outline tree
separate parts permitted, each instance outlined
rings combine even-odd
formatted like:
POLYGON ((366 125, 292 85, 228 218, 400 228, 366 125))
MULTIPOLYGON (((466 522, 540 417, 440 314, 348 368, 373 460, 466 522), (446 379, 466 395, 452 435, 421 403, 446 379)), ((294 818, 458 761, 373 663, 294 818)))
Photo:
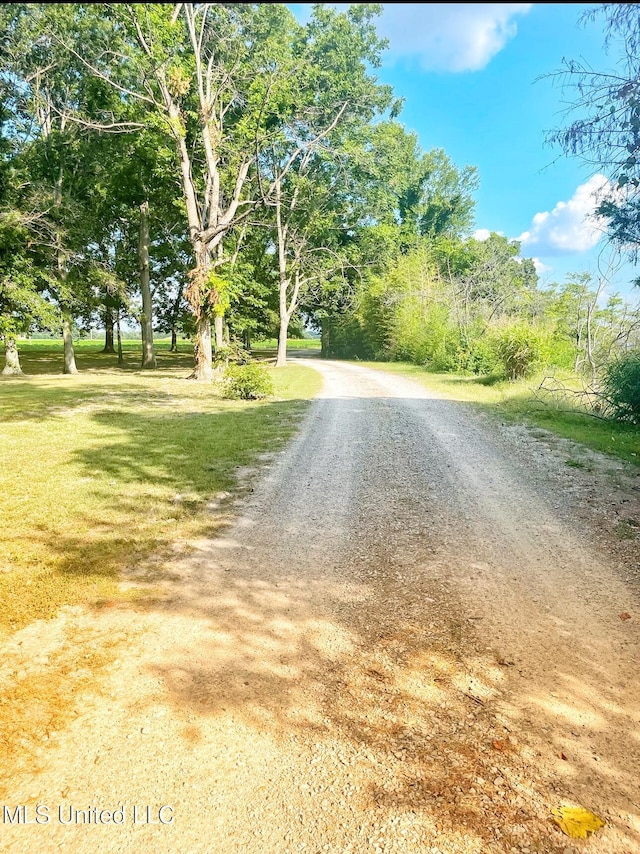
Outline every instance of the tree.
POLYGON ((111 85, 126 102, 138 102, 146 111, 145 124, 169 135, 175 145, 177 176, 181 184, 192 252, 192 267, 186 294, 195 318, 195 378, 207 380, 212 378, 211 315, 215 322, 217 346, 222 346, 223 317, 221 296, 216 289, 216 267, 225 263, 223 240, 256 205, 256 200, 246 196, 249 172, 259 153, 259 142, 267 125, 277 119, 277 88, 282 50, 290 43, 293 16, 284 6, 263 4, 159 4, 110 4, 107 8, 112 32, 91 54, 78 51, 62 34, 56 36, 95 78, 111 85))
POLYGON ((289 325, 304 291, 342 265, 337 248, 336 231, 352 229, 359 214, 346 201, 343 170, 335 167, 340 159, 354 156, 354 141, 364 127, 391 105, 391 92, 388 86, 380 86, 368 73, 367 65, 375 67, 380 64, 380 52, 384 45, 376 35, 373 19, 378 9, 372 5, 364 4, 341 13, 329 7, 317 6, 306 28, 298 28, 289 50, 282 56, 278 87, 278 118, 260 140, 261 153, 256 162, 261 202, 272 214, 273 240, 278 267, 280 328, 276 367, 286 365, 286 342, 289 325))
MULTIPOLYGON (((172 175, 173 153, 168 147, 164 135, 152 130, 143 129, 134 134, 102 135, 100 141, 104 151, 103 163, 99 164, 93 174, 95 204, 92 209, 91 242, 97 261, 108 267, 118 255, 118 277, 126 282, 134 317, 139 321, 142 334, 142 369, 152 369, 157 366, 153 340, 154 297, 160 278, 164 277, 166 264, 176 265, 165 256, 173 251, 185 253, 183 243, 179 248, 173 237, 177 234, 183 241, 185 233, 180 195, 172 175), (161 263, 153 263, 157 251, 162 257, 161 263)), ((110 315, 112 307, 106 306, 105 315, 110 315)))
POLYGON ((611 185, 603 190, 596 213, 604 218, 609 238, 636 260, 640 246, 640 6, 636 4, 617 4, 607 3, 583 13, 581 21, 604 21, 605 48, 615 53, 616 71, 593 70, 582 61, 567 60, 562 69, 550 75, 573 100, 566 112, 567 123, 548 134, 549 141, 560 146, 566 154, 578 157, 596 171, 605 173, 611 185))
POLYGON ((5 345, 5 365, 3 375, 22 374, 16 338, 29 333, 36 328, 45 329, 55 328, 59 321, 59 317, 55 309, 45 297, 50 282, 39 260, 30 249, 30 222, 22 220, 19 214, 5 210, 0 215, 0 335, 5 345))
POLYGON ((70 53, 50 34, 64 32, 75 46, 89 46, 106 28, 99 9, 92 6, 80 11, 72 4, 14 4, 3 6, 1 15, 5 33, 2 78, 3 87, 9 94, 7 101, 11 115, 6 127, 14 146, 13 161, 21 171, 22 179, 17 204, 30 218, 38 217, 42 227, 34 237, 40 240, 40 260, 47 268, 49 279, 48 295, 58 306, 64 344, 64 373, 77 372, 72 336, 73 320, 80 313, 89 314, 92 295, 81 277, 73 276, 74 266, 82 259, 89 237, 85 228, 91 203, 91 161, 94 154, 92 128, 126 129, 113 117, 121 108, 111 89, 87 77, 82 62, 70 53))

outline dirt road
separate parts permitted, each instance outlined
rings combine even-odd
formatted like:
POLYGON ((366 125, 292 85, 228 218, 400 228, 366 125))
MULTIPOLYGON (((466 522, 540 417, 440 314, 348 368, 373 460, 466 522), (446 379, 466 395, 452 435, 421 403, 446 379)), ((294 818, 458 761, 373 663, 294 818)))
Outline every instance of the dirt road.
POLYGON ((487 852, 630 854, 640 851, 640 613, 636 530, 640 509, 637 475, 592 456, 591 472, 567 467, 567 448, 533 437, 524 428, 502 427, 463 404, 438 398, 409 380, 355 366, 315 361, 326 382, 296 441, 263 470, 224 538, 190 544, 150 579, 163 593, 146 608, 106 610, 95 615, 68 608, 57 621, 20 633, 12 649, 26 667, 39 667, 32 650, 60 650, 72 635, 91 648, 112 649, 100 692, 85 695, 82 714, 42 746, 37 773, 22 769, 4 803, 23 806, 32 824, 3 824, 1 850, 103 852, 429 852, 433 854, 483 854, 487 852), (585 806, 608 823, 587 841, 571 840, 552 821, 550 809, 565 804, 585 806))

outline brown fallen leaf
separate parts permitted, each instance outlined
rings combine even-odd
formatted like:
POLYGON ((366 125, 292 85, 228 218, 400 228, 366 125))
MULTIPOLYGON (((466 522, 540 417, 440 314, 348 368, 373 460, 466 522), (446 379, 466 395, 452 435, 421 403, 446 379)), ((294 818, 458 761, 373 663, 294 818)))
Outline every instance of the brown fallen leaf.
POLYGON ((605 826, 605 821, 593 813, 581 807, 576 807, 564 806, 559 808, 551 810, 554 820, 565 834, 573 838, 585 838, 605 826))
POLYGON ((630 619, 631 619, 631 615, 629 613, 625 612, 621 614, 620 613, 620 618, 622 621, 626 621, 630 619))
POLYGON ((492 742, 492 746, 497 750, 501 751, 504 749, 504 745, 503 741, 495 740, 492 742))

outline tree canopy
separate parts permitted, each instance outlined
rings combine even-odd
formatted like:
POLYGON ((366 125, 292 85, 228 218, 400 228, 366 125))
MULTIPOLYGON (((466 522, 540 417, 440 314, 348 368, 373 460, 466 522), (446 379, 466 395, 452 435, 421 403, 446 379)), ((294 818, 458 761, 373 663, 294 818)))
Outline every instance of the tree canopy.
MULTIPOLYGON (((521 340, 523 328, 550 341, 561 362, 577 367, 594 361, 599 341, 627 341, 635 324, 623 303, 610 303, 606 322, 598 304, 601 285, 586 282, 579 298, 572 281, 541 291, 532 262, 521 258, 519 244, 495 233, 482 242, 472 237, 478 176, 474 165, 456 165, 441 147, 423 151, 416 134, 401 123, 402 103, 374 75, 387 47, 376 31, 379 4, 315 5, 305 25, 283 4, 1 4, 2 48, 0 134, 0 330, 14 370, 19 370, 16 339, 37 330, 60 331, 65 341, 64 371, 74 372, 73 334, 98 326, 105 329, 105 351, 112 351, 120 322, 139 323, 143 338, 142 367, 155 366, 153 331, 192 338, 195 378, 208 381, 236 339, 248 347, 255 336, 279 335, 278 364, 284 364, 289 328, 321 330, 325 353, 408 358, 445 369, 490 370, 499 350, 497 339, 521 340), (617 339, 603 330, 618 326, 617 339)), ((589 159, 610 176, 612 190, 600 205, 613 239, 630 248, 638 247, 640 104, 637 50, 639 11, 634 4, 606 4, 601 10, 610 44, 626 44, 624 70, 608 77, 568 62, 560 82, 577 88, 576 110, 587 111, 553 136, 566 150, 589 159)))

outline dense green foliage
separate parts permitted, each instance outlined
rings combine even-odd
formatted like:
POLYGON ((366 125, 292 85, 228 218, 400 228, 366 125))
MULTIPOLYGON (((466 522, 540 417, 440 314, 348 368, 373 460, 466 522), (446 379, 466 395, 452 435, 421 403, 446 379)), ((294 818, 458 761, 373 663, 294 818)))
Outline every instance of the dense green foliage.
MULTIPOLYGON (((105 352, 114 352, 124 324, 139 323, 148 340, 149 280, 155 331, 193 339, 196 379, 211 379, 214 366, 233 361, 258 338, 279 336, 278 364, 284 363, 286 336, 311 326, 321 333, 324 355, 408 361, 434 370, 521 378, 540 366, 571 370, 597 384, 610 360, 639 346, 640 314, 614 294, 606 301, 607 281, 581 273, 542 289, 532 261, 521 257, 518 243, 496 234, 473 238, 476 168, 454 164, 443 149, 421 150, 417 137, 398 121, 401 105, 373 74, 386 47, 376 32, 377 4, 316 5, 304 26, 281 4, 2 4, 3 53, 0 155, 0 327, 11 372, 18 373, 17 337, 39 331, 66 331, 65 369, 75 369, 70 331, 106 328, 105 352)), ((568 78, 578 80, 597 117, 578 120, 557 137, 567 150, 608 156, 618 193, 607 200, 613 236, 629 245, 637 187, 636 60, 628 56, 626 84, 591 92, 577 65, 567 67, 568 78), (614 158, 606 140, 627 151, 622 162, 614 158)), ((609 40, 637 38, 637 6, 604 6, 609 40)))
POLYGON ((604 396, 616 418, 636 424, 640 423, 640 351, 636 350, 621 356, 607 365, 604 374, 604 396))
POLYGON ((507 377, 514 380, 530 376, 540 364, 542 355, 542 343, 540 334, 530 326, 520 324, 508 327, 498 333, 495 340, 496 344, 496 354, 507 377))
POLYGON ((273 395, 273 382, 269 373, 265 367, 256 363, 241 365, 230 364, 225 370, 223 378, 223 395, 226 399, 249 400, 263 399, 273 395))

